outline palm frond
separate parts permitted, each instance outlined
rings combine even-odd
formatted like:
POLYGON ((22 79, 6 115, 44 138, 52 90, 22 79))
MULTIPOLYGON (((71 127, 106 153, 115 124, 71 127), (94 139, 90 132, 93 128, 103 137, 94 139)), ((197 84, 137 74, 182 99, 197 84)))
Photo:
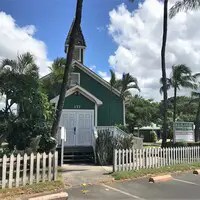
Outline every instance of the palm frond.
POLYGON ((31 65, 35 63, 33 55, 28 52, 17 56, 18 64, 18 73, 23 74, 25 74, 26 69, 30 66, 28 65, 31 65))
POLYGON ((172 18, 178 13, 182 11, 195 10, 199 9, 200 7, 200 0, 184 0, 180 1, 177 1, 170 9, 169 13, 169 17, 172 18))
POLYGON ((192 76, 196 79, 200 77, 200 73, 197 73, 192 76))
POLYGON ((110 83, 111 87, 114 87, 116 83, 116 76, 115 72, 111 69, 110 68, 111 80, 110 78, 110 83))
POLYGON ((200 92, 192 91, 191 94, 192 98, 200 98, 200 92))
POLYGON ((14 71, 17 67, 17 62, 14 60, 7 59, 3 59, 0 66, 0 69, 5 69, 3 68, 10 67, 8 68, 10 71, 14 71))
POLYGON ((141 91, 138 85, 136 84, 131 84, 127 86, 127 90, 132 89, 136 89, 140 92, 141 91))

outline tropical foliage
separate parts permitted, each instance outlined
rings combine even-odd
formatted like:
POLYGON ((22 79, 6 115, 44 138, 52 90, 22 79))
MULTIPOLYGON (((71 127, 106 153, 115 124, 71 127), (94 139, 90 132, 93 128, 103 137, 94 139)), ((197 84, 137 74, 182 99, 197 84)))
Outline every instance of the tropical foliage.
POLYGON ((50 148, 41 148, 44 147, 44 143, 47 145, 54 142, 55 147, 55 141, 53 141, 50 136, 50 132, 47 127, 49 126, 53 118, 52 117, 53 111, 46 94, 42 92, 39 80, 39 72, 33 56, 29 53, 24 53, 26 54, 19 55, 16 60, 5 59, 1 62, 0 69, 0 94, 5 97, 5 105, 0 111, 0 145, 4 142, 8 142, 9 149, 12 150, 16 149, 19 150, 23 150, 28 149, 30 145, 32 140, 38 136, 41 136, 39 141, 40 143, 39 148, 41 151, 46 150, 50 150, 50 148), (48 140, 51 140, 49 143, 48 140))
MULTIPOLYGON (((195 83, 196 79, 197 78, 199 74, 192 75, 192 72, 190 68, 185 65, 181 64, 182 65, 173 65, 172 68, 171 77, 167 79, 167 89, 169 89, 172 87, 174 90, 174 99, 173 103, 174 107, 173 112, 173 121, 177 120, 176 119, 176 108, 177 90, 181 90, 181 86, 183 88, 189 88, 194 89, 197 87, 195 83)), ((163 85, 160 89, 161 94, 163 91, 163 85)), ((160 81, 161 83, 163 82, 162 77, 160 81)))
POLYGON ((115 88, 120 91, 122 98, 124 98, 124 99, 131 96, 130 89, 136 89, 140 91, 140 87, 139 89, 137 78, 134 77, 128 73, 123 73, 122 77, 121 79, 117 79, 116 76, 115 72, 112 70, 110 70, 111 77, 110 82, 111 88, 115 88))

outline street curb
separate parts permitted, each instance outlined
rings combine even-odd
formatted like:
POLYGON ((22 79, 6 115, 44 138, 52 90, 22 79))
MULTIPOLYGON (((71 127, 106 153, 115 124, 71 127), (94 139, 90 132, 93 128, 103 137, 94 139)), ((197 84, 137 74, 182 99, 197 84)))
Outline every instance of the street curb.
POLYGON ((150 177, 149 180, 150 183, 154 183, 168 181, 173 179, 171 175, 160 175, 162 176, 158 176, 150 177))
POLYGON ((193 174, 198 175, 200 174, 200 169, 195 169, 193 172, 193 174))
POLYGON ((28 198, 28 200, 67 200, 68 198, 68 193, 64 192, 59 192, 61 193, 50 194, 41 196, 28 198))

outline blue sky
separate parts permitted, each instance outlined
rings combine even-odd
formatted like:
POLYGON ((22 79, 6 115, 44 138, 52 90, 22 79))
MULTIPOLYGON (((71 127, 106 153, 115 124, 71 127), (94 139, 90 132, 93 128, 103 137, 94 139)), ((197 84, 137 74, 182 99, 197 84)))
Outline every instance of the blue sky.
MULTIPOLYGON (((74 16, 75 11, 76 1, 74 0, 5 0, 1 0, 1 10, 10 15, 14 18, 17 25, 21 27, 28 25, 33 25, 36 27, 37 31, 34 36, 36 39, 43 40, 47 47, 48 55, 48 59, 53 60, 57 57, 65 56, 64 51, 63 53, 65 39, 70 27, 72 21, 74 16)), ((117 47, 115 43, 112 41, 112 37, 108 33, 106 27, 109 23, 109 12, 115 8, 123 2, 127 5, 128 9, 132 10, 137 6, 137 1, 133 4, 126 0, 84 0, 83 7, 82 23, 82 27, 85 38, 87 44, 87 48, 85 56, 85 64, 90 67, 90 66, 94 65, 98 68, 95 70, 108 71, 109 67, 108 59, 110 55, 114 53, 117 47), (102 29, 99 32, 98 28, 102 29)))
MULTIPOLYGON (((163 11, 163 1, 157 0, 136 0, 135 3, 130 3, 129 0, 84 0, 83 6, 82 25, 83 32, 86 40, 87 46, 85 57, 85 63, 88 67, 97 66, 94 70, 106 80, 109 81, 109 67, 113 68, 120 77, 124 72, 129 73, 138 79, 139 86, 141 90, 141 95, 145 98, 152 98, 159 101, 162 97, 159 92, 160 85, 159 80, 161 76, 161 67, 160 54, 162 35, 163 11), (137 7, 139 1, 142 3, 137 7), (106 26, 109 25, 109 30, 106 26)), ((39 66, 41 75, 44 75, 49 72, 49 67, 55 58, 66 56, 64 53, 64 43, 75 13, 76 0, 0 0, 0 60, 4 58, 15 59, 17 54, 29 51, 35 56, 37 65, 39 66)), ((168 22, 168 33, 166 53, 166 64, 168 77, 170 76, 172 64, 185 64, 191 67, 193 72, 199 72, 200 60, 200 27, 196 25, 200 19, 200 11, 186 13, 180 13, 168 22)), ((189 95, 191 91, 181 90, 178 95, 189 95)), ((174 1, 169 1, 169 9, 172 5, 174 1)), ((168 96, 172 95, 171 89, 168 96)), ((137 93, 134 89, 133 94, 137 93)))

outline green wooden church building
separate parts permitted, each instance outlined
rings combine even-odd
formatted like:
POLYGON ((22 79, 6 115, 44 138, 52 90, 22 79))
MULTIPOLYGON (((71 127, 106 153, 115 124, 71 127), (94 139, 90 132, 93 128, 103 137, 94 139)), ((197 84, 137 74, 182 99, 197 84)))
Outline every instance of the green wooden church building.
MULTIPOLYGON (((95 129, 106 129, 104 128, 114 129, 114 126, 118 124, 125 124, 125 105, 123 99, 120 95, 119 91, 111 87, 111 85, 101 77, 93 71, 84 65, 84 56, 86 48, 86 43, 82 32, 81 27, 79 27, 77 37, 78 38, 75 45, 75 51, 73 65, 73 70, 71 75, 70 88, 66 93, 66 95, 60 123, 60 126, 66 127, 66 138, 65 147, 71 148, 82 151, 83 147, 88 148, 92 147, 94 142, 93 139, 93 133, 95 129)), ((65 53, 69 52, 68 51, 68 47, 72 28, 73 22, 66 40, 65 47, 65 53)), ((50 101, 57 104, 59 96, 57 96, 50 101)))

